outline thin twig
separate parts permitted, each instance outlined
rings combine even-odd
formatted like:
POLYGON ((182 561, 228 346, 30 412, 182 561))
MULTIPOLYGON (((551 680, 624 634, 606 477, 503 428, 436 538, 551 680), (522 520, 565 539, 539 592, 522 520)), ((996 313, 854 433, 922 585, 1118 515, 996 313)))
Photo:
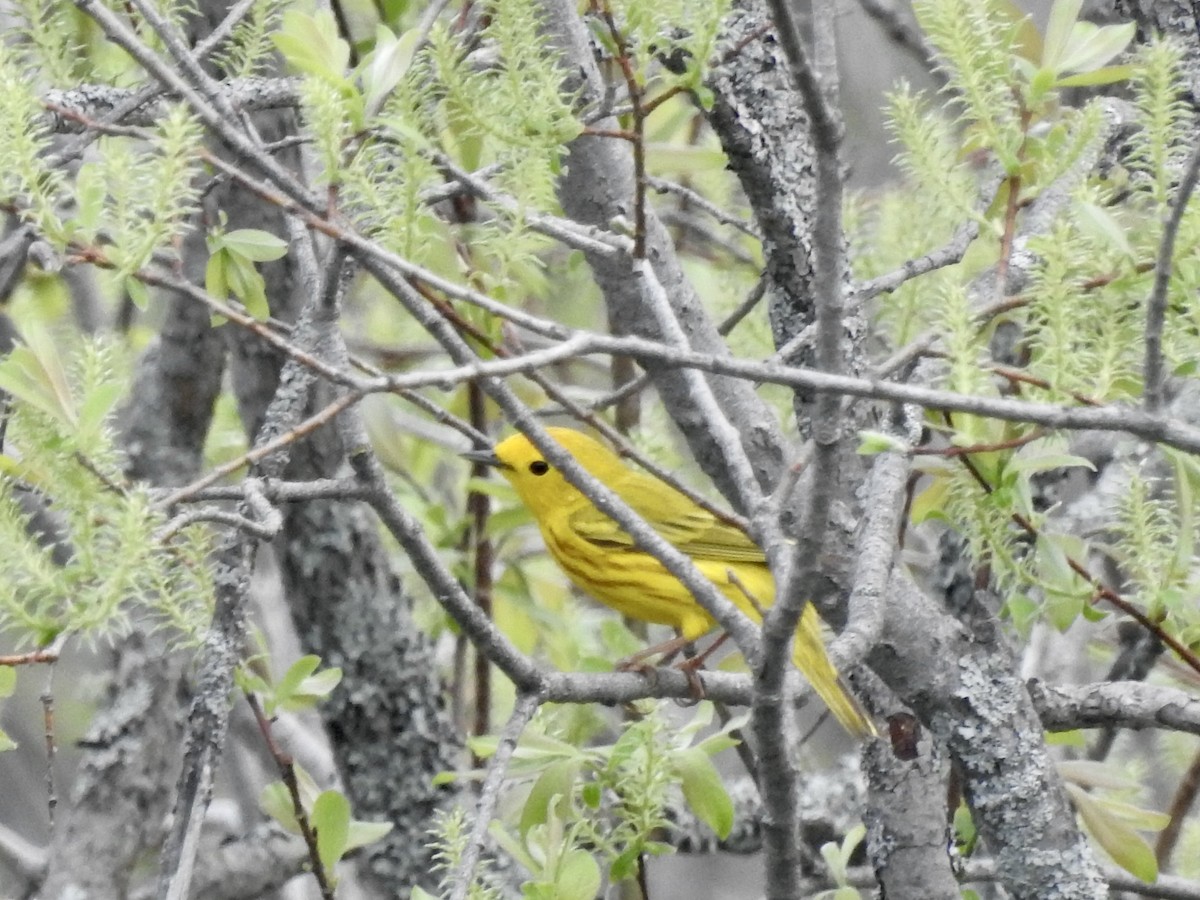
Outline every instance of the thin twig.
POLYGON ((517 699, 513 712, 500 735, 496 749, 489 762, 486 776, 481 788, 470 836, 452 880, 453 886, 449 900, 466 900, 483 848, 490 822, 497 805, 507 769, 520 736, 537 710, 541 701, 536 694, 522 694, 517 699))
POLYGON ((335 894, 318 849, 317 836, 301 797, 294 760, 290 754, 280 748, 273 736, 271 722, 266 716, 256 695, 246 692, 246 698, 268 751, 275 763, 283 783, 287 789, 293 805, 293 813, 308 850, 309 863, 323 900, 334 900, 335 894))
MULTIPOLYGON (((1068 566, 1095 590, 1090 602, 1094 605, 1097 601, 1102 599, 1136 621, 1174 651, 1179 659, 1200 675, 1200 659, 1194 651, 1164 629, 1160 623, 1154 621, 1110 587, 1098 576, 1090 572, 1084 564, 1068 554, 1064 557, 1068 566)), ((984 491, 990 494, 995 490, 968 455, 957 457, 984 491)), ((1028 535, 1036 539, 1040 535, 1037 527, 1023 514, 1014 511, 1009 518, 1028 535)))
POLYGON ((1183 216, 1200 175, 1200 144, 1193 151, 1180 183, 1162 234, 1155 266, 1153 288, 1147 306, 1146 318, 1143 402, 1147 412, 1155 413, 1162 407, 1164 370, 1162 352, 1162 338, 1166 312, 1168 291, 1176 240, 1183 216))
POLYGON ((752 224, 725 211, 698 192, 681 184, 650 175, 647 179, 648 186, 661 193, 669 193, 683 198, 690 204, 702 210, 719 223, 729 226, 757 240, 761 240, 761 235, 752 224))
POLYGON ((634 173, 634 242, 633 255, 635 259, 644 259, 646 255, 646 204, 645 123, 646 114, 643 109, 643 90, 634 72, 625 35, 617 26, 608 0, 601 0, 601 14, 607 26, 616 48, 616 61, 625 81, 632 110, 633 129, 632 138, 634 173))
POLYGON ((1167 826, 1160 832, 1155 845, 1155 855, 1160 871, 1167 868, 1188 815, 1200 791, 1200 751, 1198 751, 1178 785, 1168 810, 1169 820, 1167 826))
POLYGON ((362 398, 360 393, 352 391, 344 394, 314 414, 272 440, 257 446, 236 458, 216 468, 200 478, 170 494, 159 503, 162 508, 169 508, 244 466, 251 465, 292 444, 333 420, 337 415, 362 398))

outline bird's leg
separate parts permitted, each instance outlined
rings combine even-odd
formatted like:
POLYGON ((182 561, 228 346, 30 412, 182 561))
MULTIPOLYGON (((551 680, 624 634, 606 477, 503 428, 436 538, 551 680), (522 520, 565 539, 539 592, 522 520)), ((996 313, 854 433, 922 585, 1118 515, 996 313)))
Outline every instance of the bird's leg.
POLYGON ((728 638, 728 633, 722 632, 704 651, 685 660, 677 664, 677 668, 681 671, 693 673, 702 668, 714 651, 720 647, 728 638))
POLYGON ((678 636, 676 638, 648 647, 621 660, 615 664, 615 671, 643 671, 648 667, 644 665, 644 661, 654 656, 662 654, 663 658, 660 662, 667 662, 684 647, 691 643, 690 639, 678 636))

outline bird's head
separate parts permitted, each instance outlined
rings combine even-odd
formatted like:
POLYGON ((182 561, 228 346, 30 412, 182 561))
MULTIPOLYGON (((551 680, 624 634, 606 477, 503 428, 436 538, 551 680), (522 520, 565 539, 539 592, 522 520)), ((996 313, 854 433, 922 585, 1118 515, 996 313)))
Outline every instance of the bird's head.
MULTIPOLYGON (((566 480, 560 471, 546 460, 543 453, 525 435, 517 433, 497 444, 491 453, 466 453, 467 458, 494 466, 514 487, 523 502, 538 518, 555 509, 569 508, 586 499, 580 491, 566 480)), ((594 439, 576 430, 549 426, 546 431, 584 468, 600 480, 611 486, 625 467, 616 454, 594 439)))

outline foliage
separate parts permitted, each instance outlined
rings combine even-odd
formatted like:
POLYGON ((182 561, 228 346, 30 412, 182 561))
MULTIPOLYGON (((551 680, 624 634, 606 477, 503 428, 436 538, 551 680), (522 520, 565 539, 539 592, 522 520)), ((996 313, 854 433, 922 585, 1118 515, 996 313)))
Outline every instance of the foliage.
POLYGON ((34 91, 35 80, 30 69, 4 43, 0 41, 0 200, 14 207, 23 218, 32 223, 47 240, 60 244, 66 241, 66 232, 56 208, 64 198, 64 177, 60 170, 48 163, 49 141, 41 115, 40 103, 34 91))
MULTIPOLYGON (((432 829, 434 854, 438 873, 441 877, 441 887, 447 891, 451 888, 451 877, 462 861, 469 839, 470 829, 467 824, 465 814, 460 806, 448 812, 439 812, 432 829)), ((479 864, 476 877, 468 887, 467 900, 500 900, 505 893, 492 883, 492 874, 489 862, 486 858, 479 864)), ((412 893, 413 900, 433 900, 432 895, 417 886, 412 893)))
MULTIPOLYGON (((613 744, 584 747, 576 736, 559 732, 555 714, 542 713, 519 742, 510 769, 511 781, 524 796, 515 823, 494 822, 490 832, 499 845, 533 876, 524 889, 529 896, 588 898, 594 896, 602 877, 592 857, 603 859, 610 879, 618 881, 635 877, 643 855, 659 855, 670 850, 658 837, 670 824, 665 811, 675 791, 718 836, 726 836, 733 824, 733 806, 709 757, 736 744, 728 732, 739 725, 731 722, 703 739, 698 734, 711 723, 713 707, 703 702, 690 722, 681 727, 669 724, 664 705, 648 702, 636 705, 635 717, 624 724, 621 735, 613 744)), ((475 739, 472 749, 486 758, 495 748, 495 739, 475 739)))
POLYGON ((100 345, 84 345, 64 364, 47 335, 31 329, 26 346, 17 347, 0 365, 0 388, 13 398, 5 444, 12 450, 0 457, 0 539, 8 549, 0 558, 0 627, 10 629, 21 642, 41 648, 66 631, 92 641, 126 630, 134 617, 156 621, 179 641, 195 642, 207 623, 211 593, 207 537, 198 527, 187 528, 165 541, 156 536, 166 523, 144 488, 123 484, 120 459, 108 424, 121 389, 116 354, 100 345))
MULTIPOLYGON (((312 777, 301 765, 291 763, 302 809, 309 825, 316 834, 319 857, 327 873, 332 873, 335 866, 346 854, 380 840, 390 832, 393 826, 388 822, 359 821, 352 818, 349 801, 342 792, 330 789, 321 790, 312 777)), ((266 785, 259 797, 259 806, 264 812, 292 834, 303 834, 293 796, 282 780, 266 785)))
MULTIPOLYGON (((853 218, 864 231, 855 238, 857 272, 869 278, 948 239, 950 229, 970 216, 979 220, 982 235, 962 262, 914 280, 880 302, 879 317, 897 346, 931 334, 944 351, 943 384, 963 394, 996 395, 1005 355, 1021 355, 1022 391, 1033 398, 1062 402, 1108 402, 1136 397, 1141 389, 1144 315, 1140 306, 1149 293, 1165 198, 1180 156, 1184 128, 1177 52, 1166 43, 1148 45, 1130 65, 1108 65, 1131 38, 1129 27, 1099 28, 1076 20, 1079 5, 1071 0, 1056 2, 1044 38, 999 2, 948 3, 931 0, 918 4, 919 19, 938 51, 956 115, 952 129, 937 107, 905 88, 891 96, 890 122, 901 147, 898 160, 909 184, 853 218), (1127 76, 1133 82, 1139 119, 1130 171, 1087 180, 1073 173, 1093 170, 1112 112, 1092 100, 1072 109, 1061 93, 1066 86, 1103 84, 1127 76), (1042 236, 1030 236, 1025 248, 1039 258, 1016 308, 984 319, 980 311, 1001 295, 983 273, 1011 238, 1017 207, 1034 208, 1041 202, 1054 213, 1042 236), (994 202, 976 199, 981 170, 969 161, 983 149, 995 160, 1000 187, 994 202), (1020 335, 1017 348, 1005 344, 1011 334, 1020 335), (1055 199, 1066 190, 1072 202, 1055 199)), ((1089 601, 1095 588, 1072 569, 1071 560, 1088 559, 1088 545, 1045 514, 1036 477, 1059 467, 1084 465, 1033 429, 960 414, 929 423, 954 447, 997 447, 959 457, 922 462, 932 479, 912 506, 915 522, 933 516, 952 522, 1008 599, 1008 610, 1024 627, 1039 615, 1066 629, 1080 614, 1099 615, 1089 601)), ((1157 611, 1164 595, 1189 590, 1192 546, 1151 525, 1168 514, 1163 503, 1149 505, 1136 478, 1113 531, 1112 555, 1129 564, 1139 603, 1157 611)), ((1193 202, 1181 228, 1169 303, 1166 355, 1177 368, 1196 356, 1194 317, 1200 309, 1190 281, 1197 238, 1193 202)))
POLYGON ((229 40, 214 55, 214 62, 228 78, 246 78, 262 74, 275 66, 271 53, 274 46, 270 37, 278 27, 285 5, 284 0, 255 0, 247 14, 238 21, 229 40))

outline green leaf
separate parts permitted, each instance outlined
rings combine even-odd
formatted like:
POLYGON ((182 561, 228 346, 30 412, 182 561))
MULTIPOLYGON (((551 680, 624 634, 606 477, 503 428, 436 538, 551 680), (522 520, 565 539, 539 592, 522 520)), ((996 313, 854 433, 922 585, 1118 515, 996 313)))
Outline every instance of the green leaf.
POLYGON ((76 424, 75 402, 68 378, 55 344, 48 332, 35 325, 28 328, 24 336, 24 344, 14 347, 7 356, 0 360, 0 390, 6 391, 17 399, 34 407, 53 419, 71 426, 76 424))
POLYGON ((581 799, 589 808, 594 810, 599 809, 602 800, 603 790, 600 784, 593 781, 586 782, 581 791, 581 799))
POLYGON ((225 272, 230 291, 242 302, 249 314, 260 321, 265 321, 271 316, 266 295, 264 280, 249 260, 231 253, 227 258, 225 272))
POLYGON ((493 838, 499 848, 511 857, 531 873, 539 873, 543 867, 539 861, 534 859, 526 847, 504 828, 500 822, 493 820, 489 825, 489 833, 493 838))
POLYGON ((319 795, 313 805, 309 819, 316 833, 318 856, 327 872, 331 873, 347 849, 351 812, 350 803, 344 795, 338 791, 328 790, 319 795))
POLYGON ((1048 18, 1043 47, 1042 62, 1045 67, 1057 71, 1062 71, 1061 61, 1066 53, 1073 29, 1076 24, 1082 4, 1082 0, 1055 0, 1048 18))
POLYGON ((1093 70, 1059 78, 1056 82, 1056 87, 1090 87, 1101 86, 1128 80, 1133 76, 1136 70, 1133 65, 1117 65, 1098 68, 1093 70))
POLYGON ((480 759, 486 759, 491 757, 496 751, 499 741, 497 736, 493 735, 480 735, 466 739, 466 744, 471 753, 480 759))
POLYGON ((910 450, 908 443, 893 435, 869 430, 859 431, 859 444, 856 452, 860 455, 874 455, 887 452, 893 452, 907 454, 910 450))
POLYGON ((673 753, 671 757, 675 770, 681 779, 681 786, 685 799, 695 814, 721 838, 727 837, 733 827, 734 811, 732 801, 711 759, 703 750, 692 748, 673 753))
POLYGON ((281 707, 289 711, 297 711, 311 708, 319 701, 327 697, 341 681, 343 673, 340 668, 335 667, 320 671, 302 680, 290 694, 279 701, 281 707))
POLYGON ((89 162, 80 165, 76 177, 75 199, 77 206, 76 221, 86 238, 92 239, 101 222, 104 210, 104 202, 107 197, 107 189, 104 173, 100 164, 96 162, 89 162))
POLYGON ((595 900, 601 886, 601 870, 591 854, 581 849, 573 849, 564 854, 560 862, 555 883, 555 900, 595 900))
POLYGON ((1086 829, 1117 865, 1146 882, 1153 883, 1157 878, 1158 873, 1157 864, 1153 850, 1135 830, 1110 811, 1106 809, 1085 791, 1068 781, 1065 786, 1086 829))
POLYGON ((973 850, 978 837, 978 833, 969 807, 964 803, 960 802, 953 817, 953 830, 962 855, 969 856, 973 850))
POLYGON ((321 9, 311 16, 293 9, 283 15, 281 31, 272 34, 272 40, 289 64, 299 71, 313 75, 335 84, 345 83, 345 73, 350 57, 349 44, 338 37, 339 31, 332 14, 326 9, 321 9))
POLYGON ((15 749, 19 746, 3 729, 0 729, 0 752, 15 749))
POLYGON ((610 866, 610 876, 612 880, 620 881, 632 877, 636 872, 638 860, 641 854, 639 848, 635 846, 627 849, 614 860, 610 866))
POLYGON ((398 38, 385 25, 377 24, 374 50, 363 62, 361 67, 365 101, 365 110, 368 117, 373 116, 382 108, 387 97, 409 70, 421 31, 417 28, 410 29, 398 38))
POLYGON ((1139 831, 1161 831, 1170 824, 1171 816, 1160 811, 1147 809, 1128 803, 1108 797, 1100 797, 1092 796, 1095 801, 1139 831))
POLYGON ((1062 760, 1055 765, 1059 775, 1070 783, 1090 788, 1102 788, 1110 790, 1136 790, 1140 788, 1140 784, 1112 764, 1088 760, 1062 760))
POLYGON ((229 294, 228 280, 226 274, 226 268, 228 256, 223 250, 219 250, 210 256, 206 265, 205 276, 205 290, 209 295, 218 300, 223 301, 227 299, 229 294))
POLYGON ((91 436, 98 434, 101 427, 111 414, 116 404, 124 394, 124 386, 115 381, 98 384, 83 398, 78 410, 78 429, 81 434, 91 436))
MULTIPOLYGON (((534 783, 522 811, 518 827, 519 833, 523 836, 527 835, 530 828, 546 822, 548 810, 556 798, 568 803, 574 791, 574 784, 582 764, 581 759, 565 759, 555 761, 546 766, 534 783)), ((560 818, 565 817, 565 810, 559 809, 560 818)))
POLYGON ((1067 746, 1082 749, 1087 747, 1087 738, 1083 731, 1076 729, 1060 732, 1046 732, 1045 737, 1046 745, 1063 746, 1067 746))
POLYGON ((393 822, 374 822, 355 820, 350 823, 346 844, 345 852, 349 852, 376 842, 384 837, 393 830, 393 822))
POLYGON ((145 284, 133 277, 124 278, 122 285, 130 299, 139 310, 144 311, 149 307, 150 301, 150 297, 148 289, 145 284))
POLYGON ((319 667, 321 660, 319 656, 310 654, 301 657, 294 662, 276 684, 275 693, 277 697, 286 697, 295 691, 302 681, 310 676, 319 667))
POLYGON ((265 262, 279 259, 286 255, 288 247, 286 242, 275 235, 265 231, 256 229, 238 229, 224 234, 220 240, 226 250, 256 262, 265 262))
POLYGON ((1068 46, 1057 68, 1060 73, 1077 72, 1087 72, 1100 68, 1126 49, 1134 35, 1136 26, 1134 22, 1101 27, 1089 22, 1077 22, 1072 30, 1068 46))
POLYGON ((0 666, 0 699, 10 697, 14 692, 17 682, 17 675, 15 667, 9 666, 0 666))
POLYGON ((1125 230, 1109 212, 1096 204, 1086 201, 1079 201, 1075 206, 1077 221, 1083 230, 1119 252, 1130 260, 1136 260, 1136 254, 1129 241, 1125 230))
POLYGON ((295 809, 290 792, 282 781, 275 781, 265 786, 259 797, 259 806, 262 811, 288 831, 294 834, 301 834, 295 814, 295 809))

